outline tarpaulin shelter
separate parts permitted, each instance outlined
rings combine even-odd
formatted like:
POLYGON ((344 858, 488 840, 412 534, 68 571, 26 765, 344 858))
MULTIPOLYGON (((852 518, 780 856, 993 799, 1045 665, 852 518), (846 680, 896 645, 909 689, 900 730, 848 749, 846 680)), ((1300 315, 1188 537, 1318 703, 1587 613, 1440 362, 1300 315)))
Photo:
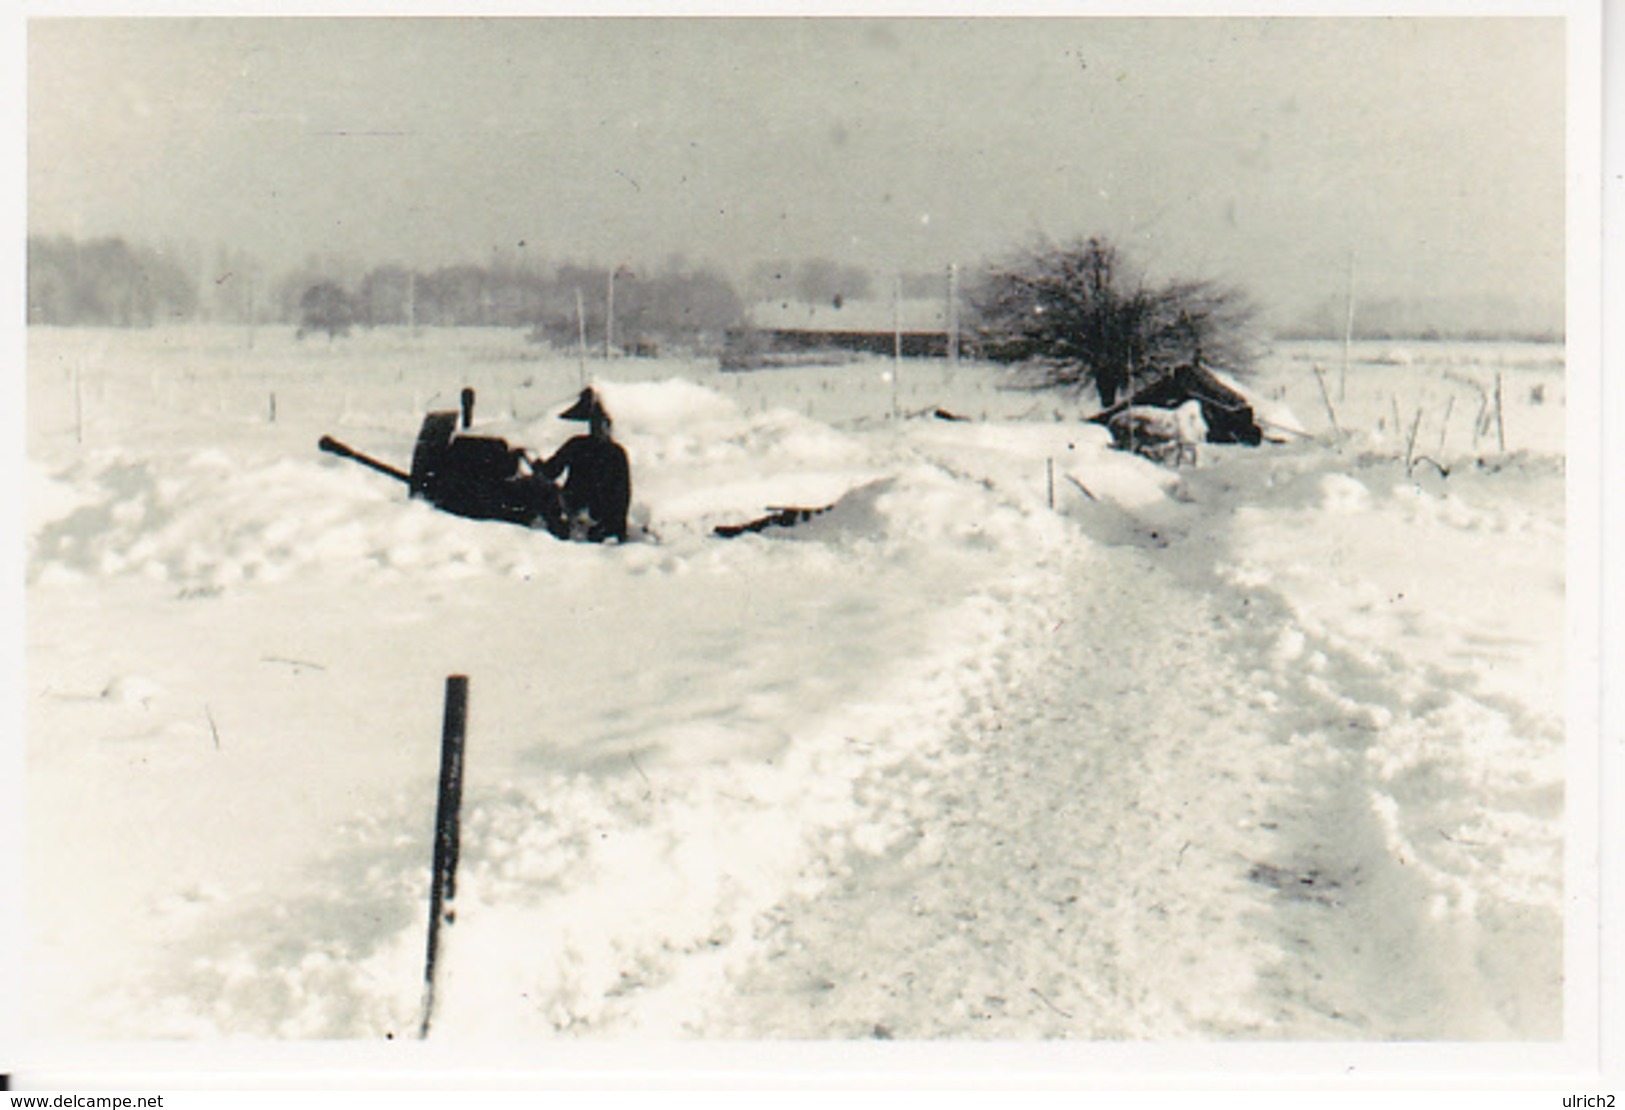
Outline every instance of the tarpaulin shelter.
POLYGON ((1089 418, 1090 422, 1108 425, 1113 417, 1131 406, 1148 406, 1173 409, 1190 400, 1199 401, 1208 428, 1207 441, 1211 443, 1237 443, 1255 446, 1263 442, 1264 434, 1251 403, 1246 397, 1199 364, 1186 364, 1178 367, 1120 401, 1089 418))

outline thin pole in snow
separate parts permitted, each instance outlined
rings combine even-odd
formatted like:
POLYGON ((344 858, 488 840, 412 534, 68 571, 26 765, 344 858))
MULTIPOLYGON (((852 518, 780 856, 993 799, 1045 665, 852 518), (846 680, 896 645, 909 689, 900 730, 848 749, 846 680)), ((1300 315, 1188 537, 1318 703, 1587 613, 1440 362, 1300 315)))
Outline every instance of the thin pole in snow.
POLYGON ((81 368, 79 362, 75 360, 73 372, 73 383, 75 414, 75 425, 76 443, 82 445, 83 441, 83 414, 81 368))
POLYGON ((1506 442, 1504 418, 1503 393, 1503 380, 1501 372, 1497 370, 1495 382, 1495 404, 1499 451, 1504 455, 1506 451, 1506 442))
POLYGON ((1054 461, 1053 457, 1046 457, 1047 483, 1047 490, 1048 506, 1052 511, 1055 507, 1055 500, 1054 461))
POLYGON ((947 332, 947 356, 950 375, 957 369, 959 357, 958 267, 956 263, 950 263, 948 267, 948 282, 946 322, 947 332))
POLYGON ((455 878, 459 852, 460 824, 460 805, 468 696, 468 677, 460 675, 447 676, 442 739, 442 750, 431 883, 424 990, 420 1039, 426 1039, 429 1031, 435 996, 439 933, 442 920, 448 926, 454 922, 455 878))
POLYGON ((1317 364, 1313 370, 1330 419, 1334 435, 1340 446, 1343 435, 1339 425, 1331 399, 1329 395, 1321 368, 1317 364))
POLYGON ((1422 408, 1418 407, 1413 420, 1407 442, 1405 454, 1405 461, 1407 476, 1411 473, 1414 466, 1414 453, 1416 440, 1418 435, 1423 412, 1422 408))
POLYGON ((578 286, 575 290, 576 307, 578 320, 578 332, 579 354, 578 360, 579 372, 579 385, 584 389, 586 382, 586 364, 587 350, 583 295, 578 286))
POLYGON ((1350 251, 1348 263, 1348 271, 1346 291, 1346 311, 1342 366, 1340 376, 1339 400, 1346 399, 1346 377, 1349 364, 1354 316, 1354 294, 1355 252, 1350 251))

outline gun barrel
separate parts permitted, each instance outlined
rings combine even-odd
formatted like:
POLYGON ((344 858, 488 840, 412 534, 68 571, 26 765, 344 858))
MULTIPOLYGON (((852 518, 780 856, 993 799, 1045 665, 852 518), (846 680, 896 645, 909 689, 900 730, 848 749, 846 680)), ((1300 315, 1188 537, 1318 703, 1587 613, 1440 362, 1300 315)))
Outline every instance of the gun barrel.
POLYGON ((365 455, 325 434, 319 441, 319 449, 354 461, 405 483, 411 484, 411 477, 403 471, 365 455))

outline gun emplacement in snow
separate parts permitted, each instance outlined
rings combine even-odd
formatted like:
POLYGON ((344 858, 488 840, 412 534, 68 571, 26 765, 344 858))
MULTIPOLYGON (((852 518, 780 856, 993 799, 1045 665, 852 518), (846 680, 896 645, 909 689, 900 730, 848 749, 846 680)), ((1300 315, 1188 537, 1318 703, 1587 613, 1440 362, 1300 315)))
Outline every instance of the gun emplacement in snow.
POLYGON ((467 434, 473 413, 474 391, 463 390, 461 411, 434 411, 425 416, 418 435, 409 473, 373 458, 327 435, 320 438, 319 449, 354 461, 407 484, 411 498, 421 498, 443 511, 473 519, 501 521, 543 529, 560 539, 626 539, 626 513, 630 498, 630 476, 623 450, 609 438, 609 419, 592 390, 584 390, 574 405, 561 414, 561 419, 589 421, 591 434, 574 437, 546 461, 501 438, 467 434), (562 489, 554 480, 569 473, 562 489))
MULTIPOLYGON (((625 452, 611 437, 609 416, 595 390, 587 387, 559 418, 589 423, 589 433, 573 437, 545 460, 500 438, 467 434, 474 408, 474 390, 463 389, 461 411, 436 411, 424 416, 408 473, 324 434, 318 445, 322 451, 346 458, 408 485, 411 498, 420 498, 446 512, 472 519, 501 521, 545 529, 557 538, 599 541, 612 537, 626 543, 631 480, 625 452), (562 489, 554 480, 567 474, 562 489)), ((803 523, 833 506, 770 508, 768 515, 744 524, 716 526, 713 534, 725 538, 803 523)))

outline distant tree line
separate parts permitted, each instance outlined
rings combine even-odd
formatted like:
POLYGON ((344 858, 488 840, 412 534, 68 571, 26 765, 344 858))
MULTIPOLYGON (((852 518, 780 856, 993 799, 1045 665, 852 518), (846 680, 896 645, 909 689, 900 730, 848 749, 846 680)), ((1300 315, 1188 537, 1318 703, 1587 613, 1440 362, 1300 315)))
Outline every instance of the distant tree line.
POLYGON ((726 277, 708 269, 670 269, 649 274, 628 267, 608 268, 567 264, 550 273, 511 267, 462 265, 421 272, 393 265, 370 270, 353 286, 300 273, 285 281, 279 298, 283 314, 305 334, 323 333, 331 339, 360 326, 469 326, 529 328, 532 339, 565 348, 584 343, 599 349, 609 338, 617 348, 718 348, 727 330, 743 321, 746 307, 726 277))
POLYGON ((127 243, 121 238, 100 238, 83 242, 67 237, 30 237, 27 242, 27 316, 29 323, 80 326, 146 326, 193 318, 198 306, 197 290, 180 267, 157 251, 127 243))
MULTIPOLYGON (((29 321, 36 324, 133 326, 202 318, 292 324, 300 335, 337 339, 360 327, 525 327, 533 340, 568 350, 580 344, 641 354, 666 350, 719 351, 746 320, 746 304, 726 277, 714 271, 671 263, 656 271, 565 264, 551 270, 508 263, 448 266, 426 272, 390 265, 338 278, 339 260, 314 260, 265 292, 250 258, 223 252, 209 271, 193 266, 210 298, 203 304, 187 270, 162 252, 111 238, 80 242, 70 239, 29 239, 29 321)), ((1239 292, 1196 280, 1151 287, 1129 268, 1112 245, 1099 238, 1064 245, 1042 244, 970 275, 964 317, 984 354, 1038 366, 1048 385, 1093 385, 1107 405, 1143 371, 1154 372, 1197 357, 1216 367, 1243 371, 1249 358, 1251 310, 1239 292)), ((839 304, 846 299, 946 296, 945 273, 905 275, 893 289, 877 289, 868 271, 821 258, 786 264, 765 263, 752 271, 746 286, 753 298, 839 304)))
MULTIPOLYGON (((551 268, 514 261, 449 266, 423 271, 392 264, 367 269, 341 257, 313 258, 276 280, 245 252, 218 247, 209 258, 193 244, 157 249, 117 238, 28 237, 27 244, 27 320, 38 325, 142 326, 197 320, 289 326, 331 338, 371 326, 474 326, 526 328, 535 340, 569 348, 585 339, 588 347, 711 349, 746 322, 748 302, 777 301, 838 305, 846 301, 946 298, 946 269, 879 278, 863 267, 820 258, 761 262, 737 286, 719 271, 670 260, 656 270, 637 265, 614 270, 612 322, 610 268, 570 263, 551 268)), ((967 265, 960 273, 961 326, 994 357, 1047 365, 1059 384, 1091 382, 1114 393, 1134 368, 1159 366, 1196 348, 1211 366, 1244 366, 1254 330, 1252 311, 1241 291, 1198 280, 1149 286, 1106 239, 1032 246, 982 267, 967 265)), ((1560 338, 1561 307, 1367 297, 1356 307, 1355 338, 1560 338)), ((1345 306, 1334 298, 1276 337, 1341 338, 1345 306)))
POLYGON ((507 264, 450 266, 424 271, 388 264, 362 272, 335 259, 314 259, 278 281, 266 281, 247 255, 221 251, 210 266, 117 238, 30 237, 27 242, 28 322, 41 326, 141 326, 198 320, 287 325, 334 340, 356 328, 380 326, 477 326, 526 328, 535 340, 573 347, 583 339, 596 349, 604 345, 613 300, 613 340, 617 346, 719 347, 725 332, 745 320, 745 303, 731 282, 717 270, 672 263, 654 271, 630 266, 611 269, 570 263, 549 270, 507 264))

